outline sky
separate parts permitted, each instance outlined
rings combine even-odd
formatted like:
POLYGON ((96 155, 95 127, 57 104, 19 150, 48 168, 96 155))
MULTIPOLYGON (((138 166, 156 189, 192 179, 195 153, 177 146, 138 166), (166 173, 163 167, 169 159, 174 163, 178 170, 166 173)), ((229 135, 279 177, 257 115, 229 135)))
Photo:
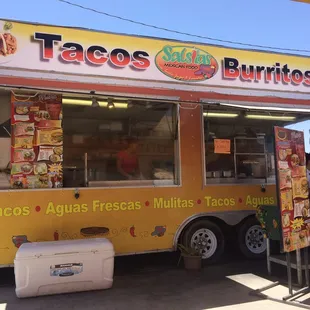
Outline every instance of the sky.
MULTIPOLYGON (((310 14, 310 4, 301 3, 288 0, 207 0, 201 1, 180 0, 176 1, 162 0, 137 0, 133 1, 123 0, 113 1, 91 0, 68 0, 72 2, 111 14, 161 27, 208 37, 231 41, 236 41, 251 44, 303 50, 309 50, 309 52, 285 52, 310 56, 309 24, 310 14)), ((9 1, 2 1, 0 19, 11 19, 48 24, 89 28, 96 30, 158 37, 189 41, 217 44, 241 48, 240 45, 222 43, 163 31, 123 21, 73 7, 55 0, 11 0, 9 1)), ((306 149, 310 152, 309 134, 310 122, 293 126, 293 128, 305 131, 306 149)))
MULTIPOLYGON (((220 0, 213 1, 209 0, 199 1, 180 0, 176 1, 162 0, 137 0, 133 1, 123 0, 113 1, 91 0, 70 0, 70 1, 102 11, 138 21, 184 32, 226 40, 242 42, 252 44, 309 50, 309 53, 300 53, 310 56, 309 24, 310 12, 310 4, 295 2, 288 0, 220 0)), ((1 1, 1 8, 0 19, 14 19, 26 21, 59 25, 84 27, 104 31, 169 38, 173 39, 217 44, 237 47, 241 46, 215 42, 162 31, 134 24, 86 11, 55 0, 11 0, 9 1, 1 1)))

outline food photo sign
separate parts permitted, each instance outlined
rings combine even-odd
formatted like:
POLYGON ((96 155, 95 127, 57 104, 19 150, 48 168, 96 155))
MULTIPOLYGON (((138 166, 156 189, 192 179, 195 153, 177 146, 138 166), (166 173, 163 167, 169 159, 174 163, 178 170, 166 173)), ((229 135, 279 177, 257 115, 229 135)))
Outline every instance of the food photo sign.
POLYGON ((284 252, 289 252, 309 246, 310 230, 310 221, 309 202, 308 183, 306 173, 306 164, 304 140, 304 134, 300 131, 291 130, 279 127, 275 127, 275 141, 277 176, 277 185, 280 209, 282 229, 282 244, 284 252))
POLYGON ((62 99, 60 95, 50 94, 40 94, 28 97, 15 95, 11 95, 11 135, 12 139, 11 158, 11 187, 15 189, 32 188, 55 188, 62 187, 63 181, 62 171, 63 151, 62 107, 62 99))

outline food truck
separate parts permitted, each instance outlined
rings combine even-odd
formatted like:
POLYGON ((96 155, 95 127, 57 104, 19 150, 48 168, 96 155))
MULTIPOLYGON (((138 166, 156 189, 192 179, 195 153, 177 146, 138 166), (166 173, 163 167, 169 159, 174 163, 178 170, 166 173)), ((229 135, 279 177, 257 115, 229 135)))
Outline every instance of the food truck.
POLYGON ((235 235, 239 249, 249 258, 263 257, 266 249, 263 233, 254 215, 257 205, 273 205, 277 203, 275 181, 274 146, 273 127, 283 127, 309 118, 310 96, 310 59, 306 57, 259 51, 237 49, 198 43, 117 34, 74 28, 35 24, 2 19, 0 26, 0 177, 0 219, 1 223, 0 254, 0 266, 10 266, 20 245, 29 242, 107 237, 113 244, 117 255, 125 255, 176 250, 179 244, 199 249, 206 264, 218 261, 223 253, 229 236, 235 235))

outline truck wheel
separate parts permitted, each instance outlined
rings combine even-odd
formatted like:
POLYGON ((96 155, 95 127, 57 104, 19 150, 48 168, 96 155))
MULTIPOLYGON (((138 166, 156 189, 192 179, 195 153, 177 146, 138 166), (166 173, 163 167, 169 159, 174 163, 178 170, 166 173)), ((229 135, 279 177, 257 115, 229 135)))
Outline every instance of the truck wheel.
POLYGON ((251 259, 256 259, 265 258, 266 254, 267 243, 264 237, 263 231, 258 221, 253 217, 251 217, 244 222, 240 227, 238 231, 238 241, 240 249, 243 255, 251 259))
POLYGON ((214 223, 210 221, 206 220, 202 220, 194 223, 187 228, 184 234, 182 239, 182 243, 184 246, 193 248, 198 250, 202 253, 203 264, 209 264, 217 262, 220 258, 224 251, 224 247, 225 241, 223 234, 220 228, 214 223))

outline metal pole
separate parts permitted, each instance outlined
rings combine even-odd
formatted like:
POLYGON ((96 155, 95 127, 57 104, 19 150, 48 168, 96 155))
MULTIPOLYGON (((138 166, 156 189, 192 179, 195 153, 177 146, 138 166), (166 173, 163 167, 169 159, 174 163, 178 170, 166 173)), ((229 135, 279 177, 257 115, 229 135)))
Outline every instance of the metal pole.
POLYGON ((292 281, 291 266, 291 256, 290 252, 287 252, 286 255, 287 266, 287 270, 288 282, 289 294, 292 295, 293 291, 292 285, 292 281))
POLYGON ((304 248, 304 253, 305 269, 305 273, 306 285, 309 289, 309 267, 308 263, 309 265, 308 258, 308 248, 304 248))
POLYGON ((271 275, 271 268, 270 253, 270 241, 268 237, 267 238, 267 266, 268 274, 271 275))
POLYGON ((297 271, 298 284, 301 288, 302 284, 302 268, 301 255, 301 251, 302 250, 298 249, 296 251, 296 255, 297 271))

